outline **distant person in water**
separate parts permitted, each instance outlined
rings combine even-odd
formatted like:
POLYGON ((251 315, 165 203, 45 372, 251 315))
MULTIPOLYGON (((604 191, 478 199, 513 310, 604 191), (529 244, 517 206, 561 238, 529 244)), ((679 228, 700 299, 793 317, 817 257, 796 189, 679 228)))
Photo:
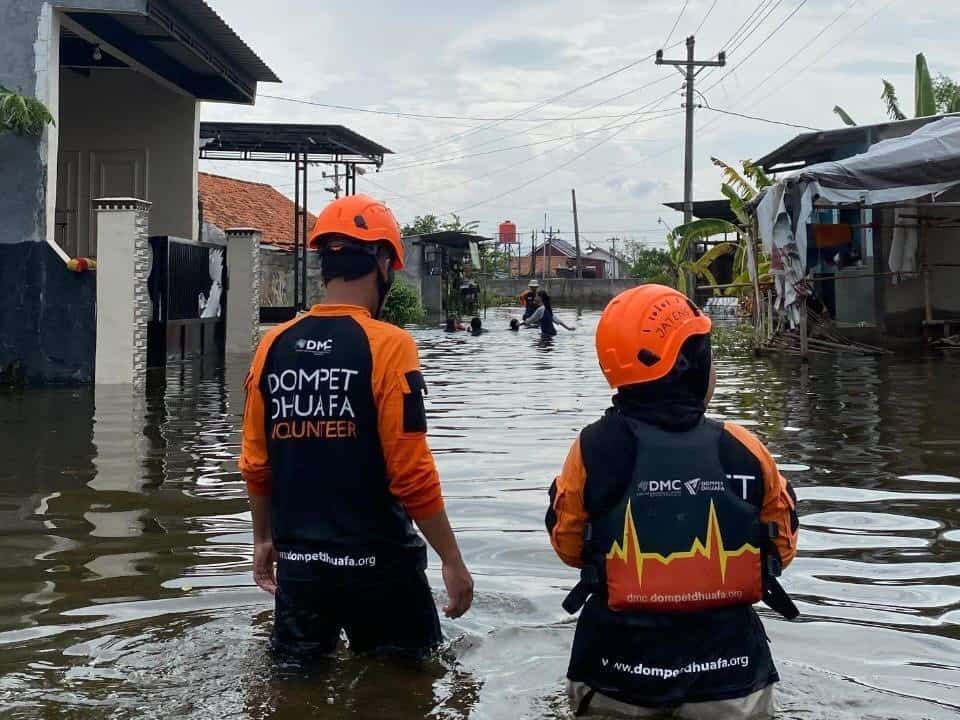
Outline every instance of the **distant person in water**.
POLYGON ((549 294, 542 290, 537 293, 537 308, 534 313, 522 321, 521 325, 528 327, 539 327, 543 337, 554 337, 557 333, 555 325, 559 325, 572 332, 575 328, 566 324, 554 315, 549 294))
POLYGON ((462 331, 466 329, 466 328, 458 317, 451 316, 447 318, 445 325, 445 332, 451 332, 462 331))
POLYGON ((519 296, 520 303, 524 308, 522 319, 527 320, 536 311, 538 306, 537 299, 537 294, 539 290, 539 282, 535 279, 531 279, 526 290, 519 296))
POLYGON ((471 335, 477 336, 487 331, 482 327, 482 322, 480 318, 474 315, 470 322, 470 331, 471 335))

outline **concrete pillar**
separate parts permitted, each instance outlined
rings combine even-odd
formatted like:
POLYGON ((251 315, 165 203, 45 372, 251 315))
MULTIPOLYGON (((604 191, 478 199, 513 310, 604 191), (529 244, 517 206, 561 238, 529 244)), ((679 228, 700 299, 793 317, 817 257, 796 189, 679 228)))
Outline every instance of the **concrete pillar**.
POLYGON ((149 238, 149 221, 151 202, 131 198, 105 198, 93 200, 97 224, 97 320, 95 382, 99 384, 132 384, 137 391, 145 386, 147 354, 147 326, 150 310, 150 301, 147 283, 152 260, 149 238))
POLYGON ((230 228, 226 230, 227 240, 227 261, 229 284, 227 296, 226 341, 226 353, 251 354, 259 338, 260 312, 260 246, 262 239, 262 232, 249 228, 230 228))

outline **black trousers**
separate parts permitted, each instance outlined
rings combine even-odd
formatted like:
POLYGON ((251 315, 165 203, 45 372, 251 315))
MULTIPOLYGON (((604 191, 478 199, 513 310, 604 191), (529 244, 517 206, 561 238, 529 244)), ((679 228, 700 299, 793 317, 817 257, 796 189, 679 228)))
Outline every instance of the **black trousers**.
POLYGON ((424 658, 443 641, 439 620, 429 583, 423 570, 412 569, 387 573, 356 571, 357 577, 347 578, 340 572, 308 579, 278 578, 272 648, 280 660, 303 660, 330 654, 336 649, 341 630, 345 630, 351 651, 358 653, 381 652, 424 658))

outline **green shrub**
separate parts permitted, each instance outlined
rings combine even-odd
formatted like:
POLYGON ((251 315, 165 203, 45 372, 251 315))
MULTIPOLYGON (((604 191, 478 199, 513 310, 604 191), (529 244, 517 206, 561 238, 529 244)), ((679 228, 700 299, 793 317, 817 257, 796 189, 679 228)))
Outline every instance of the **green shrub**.
POLYGON ((16 93, 0 85, 0 134, 8 132, 23 136, 40 136, 47 125, 54 122, 52 115, 43 103, 34 98, 16 93))
POLYGON ((388 294, 382 315, 383 320, 399 326, 422 322, 425 316, 425 312, 418 293, 414 287, 401 278, 396 278, 388 294))

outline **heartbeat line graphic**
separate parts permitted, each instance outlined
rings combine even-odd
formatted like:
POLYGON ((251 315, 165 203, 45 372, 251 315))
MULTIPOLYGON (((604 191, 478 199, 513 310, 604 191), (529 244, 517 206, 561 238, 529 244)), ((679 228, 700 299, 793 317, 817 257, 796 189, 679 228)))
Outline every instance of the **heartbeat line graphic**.
MULTIPOLYGON (((654 595, 678 596, 742 591, 747 602, 759 589, 760 550, 747 543, 732 551, 724 546, 721 528, 713 501, 711 501, 706 526, 705 543, 695 536, 689 550, 673 552, 666 555, 643 551, 639 544, 630 503, 627 504, 622 541, 614 541, 606 557, 607 574, 611 601, 614 605, 645 604, 654 595)), ((723 600, 725 597, 714 598, 691 597, 689 601, 698 602, 705 599, 723 600)))

